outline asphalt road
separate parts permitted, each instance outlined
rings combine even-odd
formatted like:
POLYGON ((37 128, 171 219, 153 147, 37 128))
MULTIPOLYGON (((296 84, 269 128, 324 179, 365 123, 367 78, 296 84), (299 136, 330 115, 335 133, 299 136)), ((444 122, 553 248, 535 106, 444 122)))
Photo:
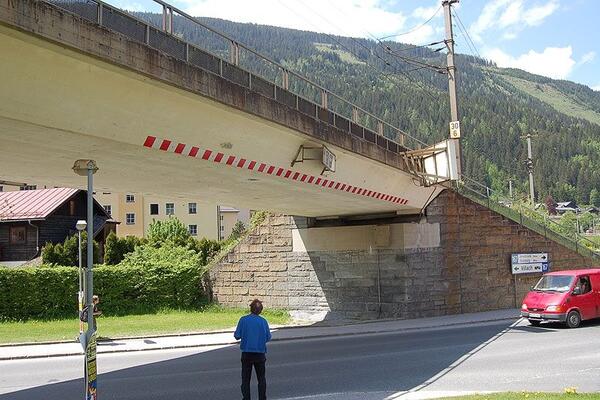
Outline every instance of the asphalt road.
MULTIPOLYGON (((505 322, 407 332, 275 342, 269 345, 267 373, 269 399, 353 400, 378 400, 404 398, 407 391, 412 392, 408 397, 460 393, 474 391, 563 391, 565 387, 576 386, 580 392, 600 392, 600 322, 588 323, 573 331, 559 326, 530 327, 524 322, 515 325, 505 322)), ((239 350, 234 346, 212 348, 105 354, 99 356, 99 399, 147 400, 152 399, 190 399, 226 400, 239 399, 239 350)), ((82 398, 82 357, 59 358, 7 361, 0 362, 0 400, 36 399, 59 400, 82 398)))

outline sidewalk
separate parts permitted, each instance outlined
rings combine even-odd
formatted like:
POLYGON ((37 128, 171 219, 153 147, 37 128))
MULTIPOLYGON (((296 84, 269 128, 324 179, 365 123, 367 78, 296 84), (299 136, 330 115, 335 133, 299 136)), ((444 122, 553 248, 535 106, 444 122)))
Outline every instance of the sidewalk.
MULTIPOLYGON (((401 320, 366 322, 334 326, 309 326, 273 328, 273 341, 275 341, 368 334, 405 331, 465 325, 495 321, 517 320, 519 313, 515 308, 496 311, 407 320, 401 320)), ((163 336, 140 338, 104 340, 98 342, 98 353, 108 353, 155 350, 211 346, 236 344, 231 330, 222 332, 187 335, 163 336)), ((0 346, 0 360, 10 360, 78 355, 83 355, 82 347, 78 342, 66 343, 17 345, 0 346)))

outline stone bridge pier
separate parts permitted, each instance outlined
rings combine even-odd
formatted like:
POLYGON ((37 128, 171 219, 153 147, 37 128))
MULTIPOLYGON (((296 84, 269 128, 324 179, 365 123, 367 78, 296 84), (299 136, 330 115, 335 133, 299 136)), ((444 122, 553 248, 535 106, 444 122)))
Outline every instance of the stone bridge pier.
POLYGON ((209 271, 213 299, 222 304, 232 306, 245 306, 255 297, 263 299, 267 307, 289 309, 296 318, 313 320, 342 318, 363 319, 396 318, 415 318, 519 307, 527 289, 539 279, 539 274, 521 276, 515 279, 510 270, 510 253, 545 252, 550 253, 552 270, 591 267, 592 261, 447 189, 437 197, 414 223, 364 223, 360 225, 312 227, 311 219, 273 214, 209 271))

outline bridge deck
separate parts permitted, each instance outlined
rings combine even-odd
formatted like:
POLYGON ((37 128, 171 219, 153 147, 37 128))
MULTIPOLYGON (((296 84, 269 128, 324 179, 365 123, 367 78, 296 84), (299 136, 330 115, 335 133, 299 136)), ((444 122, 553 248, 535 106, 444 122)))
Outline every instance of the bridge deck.
POLYGON ((392 142, 363 128, 360 135, 351 129, 353 125, 325 109, 317 110, 313 116, 303 112, 296 97, 294 105, 284 101, 286 92, 274 86, 273 97, 181 60, 43 2, 27 1, 0 4, 0 54, 4 55, 0 68, 0 118, 2 177, 25 181, 43 181, 53 185, 80 185, 81 181, 69 169, 75 158, 95 158, 101 169, 97 181, 100 189, 194 196, 211 201, 309 216, 340 215, 383 212, 416 213, 434 196, 435 189, 416 186, 413 177, 402 171, 401 149, 392 142), (300 145, 327 144, 337 156, 337 170, 320 175, 321 167, 317 161, 289 166, 300 145))

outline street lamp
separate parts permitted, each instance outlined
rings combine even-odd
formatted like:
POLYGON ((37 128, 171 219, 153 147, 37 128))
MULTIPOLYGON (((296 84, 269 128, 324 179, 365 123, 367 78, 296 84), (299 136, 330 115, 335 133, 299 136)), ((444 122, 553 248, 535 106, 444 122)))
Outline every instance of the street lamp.
MULTIPOLYGON (((78 232, 78 264, 79 268, 78 275, 79 280, 78 303, 79 315, 81 316, 83 310, 84 296, 83 284, 82 265, 82 238, 81 240, 82 231, 86 229, 88 223, 84 220, 78 220, 76 224, 76 228, 78 232)), ((83 322, 80 318, 80 338, 83 332, 83 322)))
POLYGON ((87 330, 85 335, 81 335, 80 341, 85 351, 84 369, 85 383, 85 396, 86 400, 95 400, 97 397, 97 374, 96 351, 96 336, 93 311, 93 216, 93 175, 99 170, 94 160, 84 159, 76 160, 72 169, 77 174, 81 176, 87 176, 87 262, 84 270, 85 274, 84 286, 85 296, 85 301, 88 310, 87 315, 87 330))

